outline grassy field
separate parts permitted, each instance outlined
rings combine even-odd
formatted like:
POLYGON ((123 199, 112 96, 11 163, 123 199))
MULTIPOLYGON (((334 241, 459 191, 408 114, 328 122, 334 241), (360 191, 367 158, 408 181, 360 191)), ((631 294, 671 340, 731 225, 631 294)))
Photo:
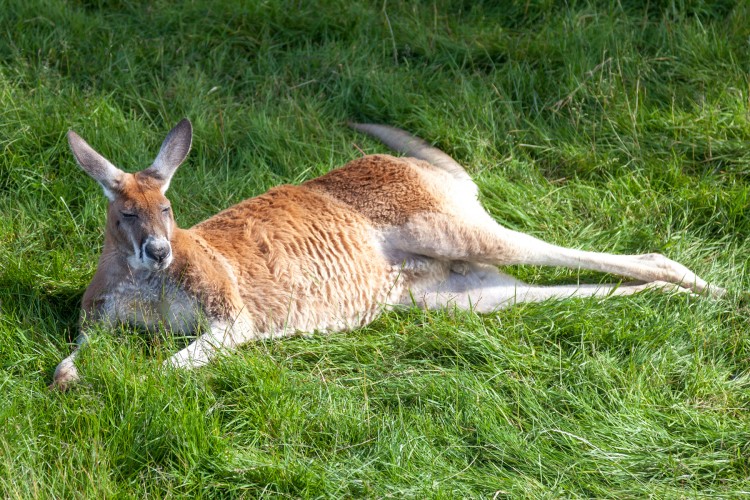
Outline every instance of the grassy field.
MULTIPOLYGON (((551 0, 378 2, 324 1, 6 0, 0 14, 0 498, 227 497, 644 498, 736 497, 750 494, 750 306, 741 292, 750 289, 750 79, 750 6, 744 1, 661 0, 608 2, 551 0), (194 151, 169 188, 178 223, 185 228, 230 204, 279 184, 307 180, 361 155, 387 149, 346 129, 346 119, 394 124, 422 136, 462 162, 478 182, 484 203, 500 223, 565 246, 621 253, 661 252, 731 290, 723 300, 697 300, 652 292, 634 297, 527 304, 489 315, 408 311, 388 314, 366 328, 349 333, 257 343, 195 372, 164 372, 159 366, 177 348, 171 339, 126 329, 96 336, 80 356, 83 383, 66 393, 47 390, 55 364, 70 352, 81 296, 93 274, 102 238, 106 202, 99 187, 76 166, 64 137, 71 127, 122 168, 132 171, 150 165, 166 132, 184 116, 195 124, 194 151)), ((613 278, 586 272, 525 266, 510 271, 533 283, 592 282, 613 278)))

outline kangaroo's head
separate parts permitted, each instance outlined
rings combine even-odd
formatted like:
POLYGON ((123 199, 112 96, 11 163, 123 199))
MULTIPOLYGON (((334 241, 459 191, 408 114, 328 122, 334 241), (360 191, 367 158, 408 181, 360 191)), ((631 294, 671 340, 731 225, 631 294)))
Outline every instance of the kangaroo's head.
POLYGON ((168 133, 152 166, 134 174, 127 173, 119 169, 97 152, 73 131, 69 131, 67 137, 73 153, 79 165, 101 185, 109 202, 106 232, 107 243, 126 259, 132 270, 158 271, 165 269, 173 262, 171 239, 176 227, 169 200, 165 197, 165 193, 178 166, 184 161, 191 147, 192 127, 188 119, 184 119, 168 133))

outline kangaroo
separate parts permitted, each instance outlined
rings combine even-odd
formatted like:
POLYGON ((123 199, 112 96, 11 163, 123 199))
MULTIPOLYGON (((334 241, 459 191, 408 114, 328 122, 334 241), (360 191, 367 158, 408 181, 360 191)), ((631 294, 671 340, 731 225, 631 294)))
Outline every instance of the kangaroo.
MULTIPOLYGON (((521 302, 578 297, 628 295, 649 289, 721 296, 725 290, 709 284, 686 267, 659 254, 617 255, 560 247, 498 225, 478 202, 478 188, 461 165, 443 152, 401 130, 376 124, 349 124, 353 128, 378 139, 395 150, 410 156, 367 155, 299 186, 281 185, 259 196, 241 202, 186 230, 177 227, 166 192, 174 173, 187 156, 192 144, 192 124, 185 118, 168 133, 152 166, 131 175, 117 168, 71 130, 66 137, 79 166, 102 186, 108 205, 104 244, 95 275, 83 296, 78 347, 85 342, 93 325, 122 322, 148 328, 163 326, 175 332, 192 333, 203 323, 205 331, 164 363, 171 367, 194 368, 205 364, 217 353, 256 339, 278 338, 298 332, 335 332, 364 326, 386 310, 398 306, 416 306, 429 309, 454 307, 486 313, 521 302), (498 266, 517 264, 561 266, 611 273, 639 280, 633 283, 544 286, 530 285, 498 271, 498 266)), ((78 346, 55 369, 52 386, 64 389, 80 379, 75 363, 78 346)))

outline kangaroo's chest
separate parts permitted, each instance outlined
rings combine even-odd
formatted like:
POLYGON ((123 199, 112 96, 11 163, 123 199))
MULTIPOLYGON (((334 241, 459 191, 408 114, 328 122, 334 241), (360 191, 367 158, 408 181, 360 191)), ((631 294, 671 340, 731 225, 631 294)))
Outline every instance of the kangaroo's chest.
POLYGON ((110 288, 109 292, 103 298, 103 302, 100 313, 112 323, 121 322, 148 329, 154 329, 162 326, 178 333, 189 333, 195 330, 201 316, 201 309, 199 303, 179 285, 164 277, 154 276, 150 278, 125 280, 110 288))

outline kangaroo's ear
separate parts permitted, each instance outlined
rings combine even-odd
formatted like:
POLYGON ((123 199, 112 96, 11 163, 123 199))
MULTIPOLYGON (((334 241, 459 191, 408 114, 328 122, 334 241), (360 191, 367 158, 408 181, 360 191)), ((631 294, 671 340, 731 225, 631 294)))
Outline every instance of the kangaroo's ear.
POLYGON ((192 140, 192 124, 186 117, 178 123, 169 133, 163 142, 156 158, 151 166, 142 172, 143 173, 161 182, 161 192, 165 193, 176 170, 185 159, 190 151, 192 140))
POLYGON ((119 190, 123 177, 125 174, 97 152, 78 135, 74 131, 70 130, 67 135, 68 141, 71 149, 80 167, 85 171, 101 185, 104 191, 105 196, 112 202, 115 198, 115 194, 119 190))

